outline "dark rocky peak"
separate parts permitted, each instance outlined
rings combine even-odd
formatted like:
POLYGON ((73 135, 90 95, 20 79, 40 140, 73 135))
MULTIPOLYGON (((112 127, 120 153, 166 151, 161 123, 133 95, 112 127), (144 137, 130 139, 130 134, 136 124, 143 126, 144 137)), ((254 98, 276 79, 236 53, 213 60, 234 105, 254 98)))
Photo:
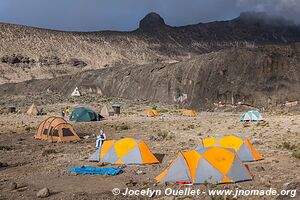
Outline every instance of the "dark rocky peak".
POLYGON ((140 21, 139 25, 139 29, 146 30, 144 31, 149 31, 164 27, 166 26, 166 25, 163 18, 158 14, 153 12, 152 12, 148 14, 140 21))
POLYGON ((295 26, 295 23, 292 21, 280 16, 276 16, 270 15, 264 12, 242 12, 239 17, 234 21, 236 21, 244 23, 253 24, 259 24, 275 26, 295 26))

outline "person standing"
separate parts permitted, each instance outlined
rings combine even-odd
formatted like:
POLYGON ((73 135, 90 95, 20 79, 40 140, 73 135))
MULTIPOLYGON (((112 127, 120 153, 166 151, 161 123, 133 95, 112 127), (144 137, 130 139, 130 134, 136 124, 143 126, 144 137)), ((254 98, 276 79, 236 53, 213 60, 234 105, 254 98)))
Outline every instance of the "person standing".
POLYGON ((63 119, 65 116, 65 111, 63 109, 61 113, 62 117, 63 119))
POLYGON ((100 129, 100 135, 97 135, 96 138, 97 138, 96 141, 96 148, 101 149, 102 145, 104 141, 105 139, 106 141, 106 135, 104 131, 102 130, 104 129, 100 129))

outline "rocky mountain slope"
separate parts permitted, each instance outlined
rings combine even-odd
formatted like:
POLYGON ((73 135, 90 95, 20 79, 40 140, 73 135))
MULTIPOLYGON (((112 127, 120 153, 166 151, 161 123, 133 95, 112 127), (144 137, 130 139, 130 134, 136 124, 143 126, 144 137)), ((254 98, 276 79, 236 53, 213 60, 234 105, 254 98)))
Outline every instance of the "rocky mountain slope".
POLYGON ((200 54, 212 52, 233 47, 250 47, 265 44, 286 44, 300 41, 300 28, 283 19, 275 17, 271 17, 261 13, 244 13, 239 17, 230 21, 224 21, 192 25, 181 27, 173 27, 166 25, 164 21, 158 14, 150 13, 141 20, 138 29, 130 32, 117 32, 107 31, 87 33, 54 31, 23 26, 6 24, 0 24, 0 84, 10 82, 19 82, 34 79, 55 78, 55 77, 77 73, 88 70, 92 70, 123 65, 136 65, 174 63, 188 60, 198 56, 200 54))
POLYGON ((139 66, 135 65, 130 66, 126 65, 104 69, 88 71, 71 76, 65 76, 50 80, 33 80, 17 84, 5 84, 1 86, 2 94, 15 94, 30 95, 33 93, 45 93, 45 92, 65 94, 65 98, 69 98, 69 93, 73 90, 75 86, 79 86, 82 93, 96 93, 112 97, 120 97, 130 99, 145 99, 154 101, 158 100, 163 102, 184 104, 189 107, 196 108, 210 107, 215 103, 221 102, 230 104, 232 103, 236 104, 240 103, 253 105, 266 108, 280 105, 288 101, 300 100, 300 44, 283 46, 269 45, 261 47, 241 48, 233 48, 200 55, 190 60, 172 64, 151 64, 139 66))

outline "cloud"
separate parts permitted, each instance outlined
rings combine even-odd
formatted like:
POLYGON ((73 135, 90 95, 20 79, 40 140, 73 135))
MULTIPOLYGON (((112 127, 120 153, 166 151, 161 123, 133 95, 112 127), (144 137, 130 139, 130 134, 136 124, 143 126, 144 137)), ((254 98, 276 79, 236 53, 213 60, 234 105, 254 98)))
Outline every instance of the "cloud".
POLYGON ((262 11, 277 15, 281 15, 300 23, 300 0, 25 0, 0 0, 0 22, 20 24, 62 30, 88 31, 107 30, 133 30, 137 28, 140 20, 148 13, 153 11, 158 13, 164 18, 166 23, 173 26, 178 26, 218 20, 227 20, 237 17, 241 11, 262 11))
POLYGON ((291 19, 298 23, 300 23, 300 0, 236 0, 236 6, 242 10, 250 10, 266 12, 270 14, 283 16, 289 19, 291 19))

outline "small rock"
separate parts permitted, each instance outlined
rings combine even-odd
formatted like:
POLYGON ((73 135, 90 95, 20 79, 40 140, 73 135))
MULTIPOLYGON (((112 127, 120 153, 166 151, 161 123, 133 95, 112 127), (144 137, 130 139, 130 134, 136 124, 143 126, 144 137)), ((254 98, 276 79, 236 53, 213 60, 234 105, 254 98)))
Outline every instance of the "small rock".
POLYGON ((38 198, 45 198, 49 196, 50 194, 50 192, 48 188, 44 188, 40 190, 39 190, 36 195, 37 195, 38 198))
POLYGON ((142 171, 140 170, 139 170, 135 173, 138 175, 146 174, 142 171))
POLYGON ((82 138, 86 139, 90 139, 88 138, 91 136, 87 135, 82 138))
POLYGON ((263 143, 264 142, 260 139, 253 139, 252 142, 253 145, 262 145, 263 143))
POLYGON ((131 187, 133 187, 137 185, 137 182, 136 182, 132 180, 128 180, 130 181, 126 183, 126 186, 131 187))
POLYGON ((18 189, 17 188, 17 183, 15 182, 11 182, 9 185, 9 189, 12 190, 18 189))
POLYGON ((97 165, 97 166, 102 167, 107 165, 110 164, 106 162, 102 162, 98 164, 97 165))
POLYGON ((288 182, 283 184, 282 189, 287 190, 290 183, 288 182))
POLYGON ((0 167, 7 167, 9 165, 5 162, 0 162, 0 167))
POLYGON ((256 166, 257 171, 260 172, 265 171, 265 168, 261 166, 256 166))

